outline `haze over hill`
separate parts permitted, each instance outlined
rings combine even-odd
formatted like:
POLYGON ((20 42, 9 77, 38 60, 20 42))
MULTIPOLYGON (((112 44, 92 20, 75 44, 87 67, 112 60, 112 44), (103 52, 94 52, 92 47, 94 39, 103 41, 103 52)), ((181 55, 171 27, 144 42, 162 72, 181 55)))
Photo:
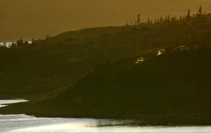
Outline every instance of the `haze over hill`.
POLYGON ((119 25, 124 25, 126 21, 135 23, 134 22, 138 13, 142 14, 141 15, 141 21, 146 21, 148 17, 152 18, 156 18, 160 16, 168 14, 177 16, 187 13, 188 8, 190 8, 192 12, 196 12, 201 4, 204 11, 211 12, 211 0, 1 0, 0 3, 0 41, 13 41, 22 38, 26 39, 30 39, 33 37, 37 38, 41 38, 48 34, 55 35, 65 31, 74 30, 86 27, 108 26, 119 25))

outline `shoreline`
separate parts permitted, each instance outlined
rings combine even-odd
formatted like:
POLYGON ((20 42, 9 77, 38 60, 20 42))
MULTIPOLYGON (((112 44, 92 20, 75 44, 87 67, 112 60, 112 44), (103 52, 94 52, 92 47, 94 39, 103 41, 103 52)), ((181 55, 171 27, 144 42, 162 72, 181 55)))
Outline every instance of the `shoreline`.
MULTIPOLYGON (((4 115, 17 114, 22 114, 39 118, 73 118, 78 119, 76 118, 89 119, 97 119, 116 120, 122 120, 122 121, 126 120, 135 121, 129 124, 127 123, 121 126, 163 126, 167 127, 190 126, 211 126, 211 118, 210 114, 203 115, 189 114, 145 114, 141 115, 138 117, 119 117, 111 116, 107 117, 102 115, 103 116, 90 115, 84 116, 67 114, 59 115, 55 115, 55 113, 30 113, 26 111, 21 112, 13 111, 9 111, 5 108, 10 108, 10 106, 6 106, 8 107, 0 108, 0 114, 4 115)), ((16 104, 11 104, 14 105, 16 104)))

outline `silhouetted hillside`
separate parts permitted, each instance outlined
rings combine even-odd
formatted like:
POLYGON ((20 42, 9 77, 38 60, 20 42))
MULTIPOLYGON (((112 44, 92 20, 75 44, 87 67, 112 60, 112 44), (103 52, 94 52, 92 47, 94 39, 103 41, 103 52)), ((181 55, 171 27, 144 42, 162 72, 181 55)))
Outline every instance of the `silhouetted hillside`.
POLYGON ((136 119, 141 120, 141 125, 149 124, 154 125, 206 125, 211 123, 210 114, 211 106, 210 102, 211 98, 211 87, 209 82, 211 79, 211 55, 211 49, 210 45, 191 44, 189 45, 185 45, 163 49, 157 52, 152 52, 120 61, 116 63, 109 63, 100 65, 95 68, 95 70, 80 78, 80 80, 59 95, 52 95, 39 101, 11 106, 11 107, 0 110, 4 112, 34 114, 38 116, 69 117, 116 118, 136 119), (140 56, 142 60, 137 61, 140 56))
POLYGON ((93 69, 96 65, 104 63, 111 63, 152 51, 171 46, 175 46, 194 43, 208 44, 211 43, 211 32, 210 28, 211 22, 211 15, 207 14, 202 17, 195 17, 188 21, 184 18, 177 20, 168 21, 168 20, 162 19, 153 24, 151 23, 142 24, 135 26, 111 27, 91 28, 77 31, 67 32, 54 37, 48 37, 44 40, 37 40, 31 45, 15 47, 8 49, 4 48, 0 49, 0 63, 1 61, 0 69, 1 73, 0 78, 0 84, 1 98, 5 97, 9 98, 14 97, 37 98, 65 86, 71 86, 80 77, 93 69))
POLYGON ((210 124, 210 93, 210 86, 209 82, 211 78, 210 64, 211 58, 211 31, 210 27, 211 23, 211 15, 207 14, 189 18, 186 17, 179 20, 174 20, 169 21, 169 16, 164 20, 160 20, 153 24, 150 22, 131 26, 127 25, 122 27, 108 27, 88 29, 64 33, 54 37, 49 36, 44 40, 37 40, 32 45, 15 47, 8 49, 4 48, 0 49, 0 82, 1 97, 21 97, 33 99, 40 98, 36 100, 22 104, 18 104, 1 109, 1 113, 23 113, 40 116, 71 117, 119 118, 124 118, 137 119, 143 121, 139 124, 162 125, 166 124, 181 125, 206 125, 210 124))

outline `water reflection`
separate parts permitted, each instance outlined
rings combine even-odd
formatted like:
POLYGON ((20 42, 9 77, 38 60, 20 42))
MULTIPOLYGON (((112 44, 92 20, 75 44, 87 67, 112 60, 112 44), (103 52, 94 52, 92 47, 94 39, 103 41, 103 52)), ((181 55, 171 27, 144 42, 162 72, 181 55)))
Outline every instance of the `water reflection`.
MULTIPOLYGON (((0 115, 0 132, 3 133, 7 133, 11 132, 16 133, 41 133, 39 132, 46 133, 62 133, 83 132, 92 132, 96 133, 105 132, 122 132, 120 133, 129 132, 158 133, 176 133, 180 132, 191 133, 211 133, 211 128, 210 126, 204 127, 195 127, 197 126, 191 127, 145 127, 147 126, 142 127, 138 127, 130 126, 130 125, 133 121, 106 120, 102 119, 84 119, 62 118, 39 118, 22 114, 20 115, 0 115)), ((16 100, 10 101, 0 100, 0 107, 1 105, 6 103, 19 102, 16 100)), ((22 100, 19 101, 23 102, 22 100)))
POLYGON ((8 104, 18 103, 23 102, 27 102, 28 100, 17 99, 15 100, 0 100, 0 108, 3 107, 8 106, 8 104))

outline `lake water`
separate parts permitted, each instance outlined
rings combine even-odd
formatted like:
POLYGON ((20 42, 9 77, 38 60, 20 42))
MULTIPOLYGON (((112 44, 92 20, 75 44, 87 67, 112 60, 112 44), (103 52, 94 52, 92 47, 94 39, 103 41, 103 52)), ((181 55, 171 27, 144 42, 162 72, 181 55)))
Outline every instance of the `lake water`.
MULTIPOLYGON (((158 133, 176 133, 180 132, 185 133, 211 133, 211 128, 210 126, 204 127, 195 127, 197 126, 191 127, 144 127, 122 126, 118 126, 119 124, 124 123, 131 122, 129 121, 121 121, 97 119, 85 119, 63 118, 39 118, 22 114, 18 115, 0 115, 0 133, 54 133, 64 133, 85 132, 93 132, 97 133, 104 132, 125 132, 158 133), (106 126, 106 125, 110 125, 111 126, 106 126)), ((26 101, 24 100, 0 100, 0 107, 1 107, 5 106, 3 104, 22 102, 26 101)))

